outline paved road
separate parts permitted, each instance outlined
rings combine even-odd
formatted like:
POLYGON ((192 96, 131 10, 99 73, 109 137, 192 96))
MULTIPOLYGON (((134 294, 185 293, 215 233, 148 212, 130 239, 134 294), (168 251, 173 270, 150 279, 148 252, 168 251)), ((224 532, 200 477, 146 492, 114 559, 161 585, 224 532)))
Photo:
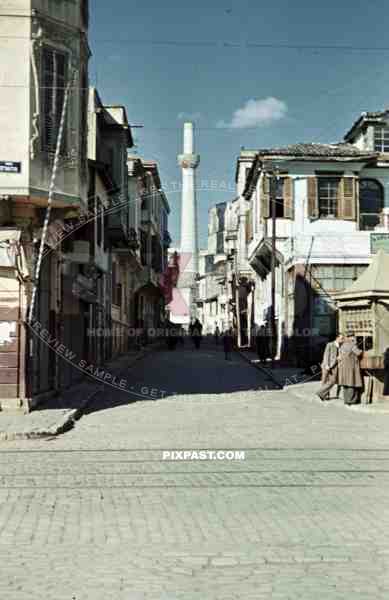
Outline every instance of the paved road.
POLYGON ((387 415, 360 413, 345 407, 319 403, 313 396, 311 384, 287 391, 271 390, 271 383, 236 355, 230 364, 209 346, 197 353, 188 347, 177 352, 158 352, 123 375, 140 397, 108 389, 98 395, 86 416, 68 433, 54 440, 0 443, 0 596, 9 599, 199 600, 266 599, 387 600, 389 591, 389 423, 387 415), (163 450, 245 449, 245 460, 162 460, 163 450), (150 389, 164 392, 153 402, 150 389))

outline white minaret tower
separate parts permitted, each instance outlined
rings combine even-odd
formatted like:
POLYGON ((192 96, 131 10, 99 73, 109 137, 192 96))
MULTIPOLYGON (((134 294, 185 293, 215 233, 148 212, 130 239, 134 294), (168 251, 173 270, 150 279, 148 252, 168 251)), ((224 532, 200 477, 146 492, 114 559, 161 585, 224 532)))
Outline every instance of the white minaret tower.
MULTIPOLYGON (((194 300, 193 296, 195 277, 198 272, 198 230, 195 173, 200 161, 200 156, 195 154, 194 137, 194 124, 191 122, 184 122, 184 141, 183 154, 178 155, 178 163, 182 169, 182 205, 181 212, 181 234, 180 251, 184 254, 190 254, 191 257, 179 281, 179 289, 193 316, 194 316, 194 300)), ((183 321, 189 323, 189 316, 183 321)))

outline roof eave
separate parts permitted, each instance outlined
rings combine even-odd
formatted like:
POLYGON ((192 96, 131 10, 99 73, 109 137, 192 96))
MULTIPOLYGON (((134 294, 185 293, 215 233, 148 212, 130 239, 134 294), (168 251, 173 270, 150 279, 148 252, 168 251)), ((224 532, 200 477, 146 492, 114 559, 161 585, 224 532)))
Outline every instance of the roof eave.
POLYGON ((389 298, 389 291, 385 290, 365 290, 367 291, 346 292, 342 292, 333 295, 333 299, 339 302, 361 299, 371 300, 389 298))
POLYGON ((264 160, 274 161, 277 160, 287 160, 291 162, 301 161, 334 162, 360 162, 369 161, 377 158, 377 153, 365 155, 334 156, 316 155, 311 155, 307 154, 301 155, 275 154, 259 154, 259 157, 264 160))

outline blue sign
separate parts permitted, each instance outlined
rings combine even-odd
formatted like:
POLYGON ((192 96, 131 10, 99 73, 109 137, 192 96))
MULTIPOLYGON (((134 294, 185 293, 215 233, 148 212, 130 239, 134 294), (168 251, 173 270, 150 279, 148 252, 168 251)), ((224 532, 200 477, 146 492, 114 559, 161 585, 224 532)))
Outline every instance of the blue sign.
POLYGON ((21 171, 21 162, 7 161, 0 161, 0 173, 20 173, 21 171))

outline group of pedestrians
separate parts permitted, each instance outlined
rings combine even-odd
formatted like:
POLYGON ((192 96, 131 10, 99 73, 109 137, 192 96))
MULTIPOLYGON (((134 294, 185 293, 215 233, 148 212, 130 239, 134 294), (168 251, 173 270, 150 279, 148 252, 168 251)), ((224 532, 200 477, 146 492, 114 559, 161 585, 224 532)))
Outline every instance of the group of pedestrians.
POLYGON ((360 404, 363 384, 360 366, 360 358, 363 352, 358 347, 353 337, 347 337, 342 334, 338 334, 335 340, 327 344, 324 353, 322 365, 322 375, 321 386, 317 394, 322 401, 330 400, 330 390, 337 385, 337 397, 339 397, 341 389, 343 392, 343 398, 346 405, 360 404))

